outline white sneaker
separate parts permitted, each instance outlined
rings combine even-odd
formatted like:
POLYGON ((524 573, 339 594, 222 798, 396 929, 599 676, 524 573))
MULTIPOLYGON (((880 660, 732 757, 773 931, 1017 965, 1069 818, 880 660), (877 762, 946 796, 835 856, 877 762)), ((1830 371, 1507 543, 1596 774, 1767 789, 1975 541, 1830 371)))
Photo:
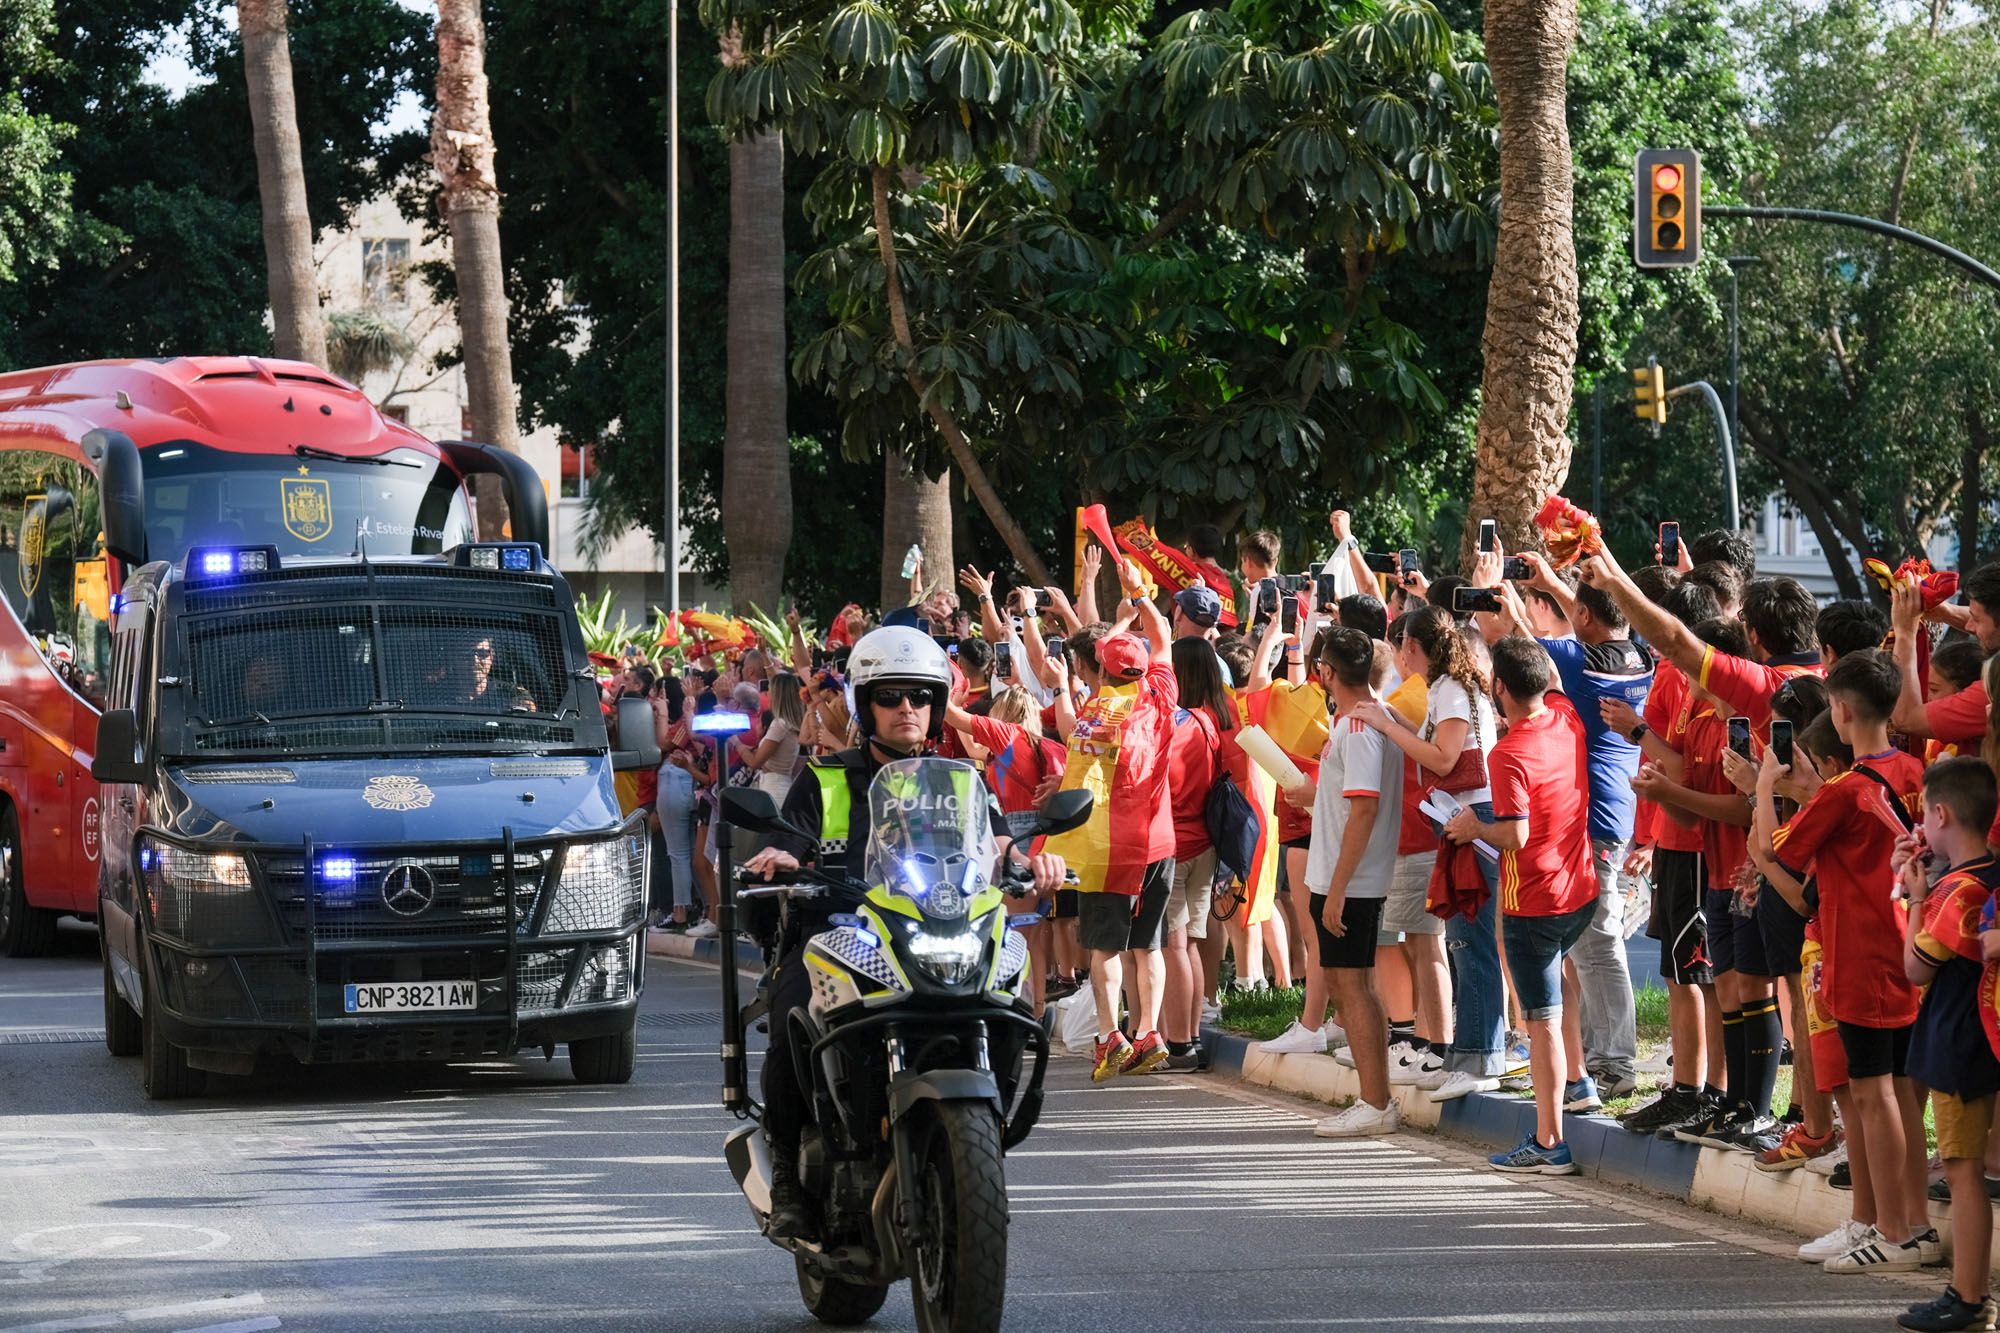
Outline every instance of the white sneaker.
POLYGON ((1854 1247, 1844 1254, 1826 1260, 1823 1266, 1826 1272, 1844 1274, 1868 1272, 1872 1273, 1915 1272, 1922 1266, 1919 1242, 1913 1239, 1902 1244, 1888 1242, 1872 1225, 1854 1247))
POLYGON ((1671 1066, 1671 1048, 1665 1044, 1661 1044, 1648 1059, 1637 1062, 1634 1066, 1634 1073, 1644 1075, 1663 1075, 1669 1073, 1671 1066))
POLYGON ((1849 1252, 1874 1230, 1871 1226, 1849 1219, 1824 1235, 1799 1247, 1796 1255, 1803 1263, 1820 1264, 1849 1252))
POLYGON ((1831 1177, 1837 1167, 1848 1160, 1848 1147, 1845 1138, 1833 1151, 1811 1159, 1804 1164, 1806 1170, 1820 1176, 1831 1177))
POLYGON ((1501 1084, 1498 1078, 1476 1076, 1464 1071, 1451 1071, 1438 1086, 1429 1092, 1430 1101, 1441 1103, 1459 1098, 1469 1094, 1496 1091, 1501 1084))
POLYGON ((1348 1138, 1395 1132, 1401 1125, 1400 1108, 1393 1098, 1380 1110, 1357 1098, 1353 1104, 1334 1115, 1321 1120, 1315 1127, 1315 1136, 1323 1138, 1348 1138))
POLYGON ((1329 1020, 1323 1026, 1321 1030, 1325 1035, 1328 1050, 1349 1045, 1349 1039, 1346 1030, 1336 1022, 1329 1020))
POLYGON ((1452 1074, 1445 1066, 1442 1057, 1434 1053, 1432 1059, 1436 1062, 1426 1064, 1416 1080, 1415 1086, 1428 1091, 1434 1091, 1442 1087, 1452 1074))
POLYGON ((692 939, 706 939, 715 938, 720 934, 719 929, 712 918, 705 918, 686 932, 686 937, 692 939))
POLYGON ((1443 1058, 1431 1050, 1419 1052, 1412 1050, 1401 1064, 1391 1063, 1388 1081, 1393 1086, 1405 1086, 1434 1087, 1442 1084, 1444 1076, 1443 1058), (1425 1079, 1436 1075, 1436 1083, 1426 1085, 1425 1079))
POLYGON ((1940 1234, 1935 1227, 1927 1227, 1924 1231, 1917 1233, 1913 1240, 1917 1247, 1922 1265, 1927 1267, 1943 1264, 1945 1256, 1940 1234))
POLYGON ((1315 1053, 1325 1053, 1328 1048, 1325 1029, 1308 1029, 1295 1020, 1292 1025, 1278 1037, 1259 1043, 1257 1049, 1268 1054, 1315 1053))
POLYGON ((1201 1012, 1201 1023, 1206 1024, 1212 1024, 1218 1021, 1222 1013, 1220 1004, 1204 1003, 1201 1012))
MULTIPOLYGON (((1406 1058, 1413 1054, 1413 1049, 1406 1043, 1398 1041, 1387 1048, 1387 1066, 1392 1075, 1406 1058)), ((1334 1058, 1346 1068, 1357 1068, 1351 1045, 1336 1051, 1334 1058)))

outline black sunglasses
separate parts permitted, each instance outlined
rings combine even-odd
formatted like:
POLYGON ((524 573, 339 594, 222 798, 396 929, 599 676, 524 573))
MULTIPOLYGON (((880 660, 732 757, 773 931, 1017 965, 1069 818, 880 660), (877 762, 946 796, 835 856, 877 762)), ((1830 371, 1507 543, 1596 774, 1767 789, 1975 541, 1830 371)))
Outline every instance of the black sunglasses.
POLYGON ((482 660, 491 658, 494 654, 494 650, 489 647, 481 647, 472 649, 472 656, 476 659, 482 660))
POLYGON ((870 701, 880 706, 891 709, 900 708, 906 701, 914 707, 925 707, 930 701, 930 691, 922 688, 883 688, 872 692, 870 701))

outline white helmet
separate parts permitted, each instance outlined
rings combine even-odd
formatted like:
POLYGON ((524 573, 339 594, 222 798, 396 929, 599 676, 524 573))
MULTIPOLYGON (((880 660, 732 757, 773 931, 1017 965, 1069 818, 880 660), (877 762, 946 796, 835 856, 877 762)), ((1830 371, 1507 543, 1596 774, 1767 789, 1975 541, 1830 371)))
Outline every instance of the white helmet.
POLYGON ((873 716, 870 705, 873 692, 878 685, 906 685, 926 688, 930 697, 930 739, 934 742, 942 736, 944 713, 952 683, 952 669, 946 654, 931 637, 914 628, 899 626, 873 629, 853 646, 848 663, 851 713, 864 739, 872 738, 873 716))

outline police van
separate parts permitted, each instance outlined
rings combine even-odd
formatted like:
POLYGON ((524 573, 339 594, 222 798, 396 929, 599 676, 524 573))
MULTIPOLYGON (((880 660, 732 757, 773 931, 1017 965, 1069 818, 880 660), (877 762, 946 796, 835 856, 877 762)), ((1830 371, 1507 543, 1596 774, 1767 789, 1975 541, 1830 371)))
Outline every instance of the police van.
POLYGON ((156 1099, 198 1094, 208 1073, 248 1074, 262 1055, 320 1062, 468 1060, 564 1045, 577 1080, 621 1084, 634 1072, 649 842, 641 816, 621 816, 612 773, 660 762, 647 702, 621 700, 615 750, 568 586, 532 543, 469 544, 429 557, 282 558, 273 546, 194 548, 181 562, 148 564, 130 575, 113 610, 111 674, 91 772, 105 786, 100 887, 106 1041, 115 1054, 140 1056, 144 1089, 156 1099))

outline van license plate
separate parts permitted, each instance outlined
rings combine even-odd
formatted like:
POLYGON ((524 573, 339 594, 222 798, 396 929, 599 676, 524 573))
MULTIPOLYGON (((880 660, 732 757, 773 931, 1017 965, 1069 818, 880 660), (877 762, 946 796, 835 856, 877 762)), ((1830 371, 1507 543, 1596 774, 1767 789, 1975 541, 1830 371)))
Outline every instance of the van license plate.
POLYGON ((432 983, 348 984, 345 988, 345 1009, 348 1014, 388 1012, 473 1010, 477 1007, 476 984, 470 981, 432 983))

